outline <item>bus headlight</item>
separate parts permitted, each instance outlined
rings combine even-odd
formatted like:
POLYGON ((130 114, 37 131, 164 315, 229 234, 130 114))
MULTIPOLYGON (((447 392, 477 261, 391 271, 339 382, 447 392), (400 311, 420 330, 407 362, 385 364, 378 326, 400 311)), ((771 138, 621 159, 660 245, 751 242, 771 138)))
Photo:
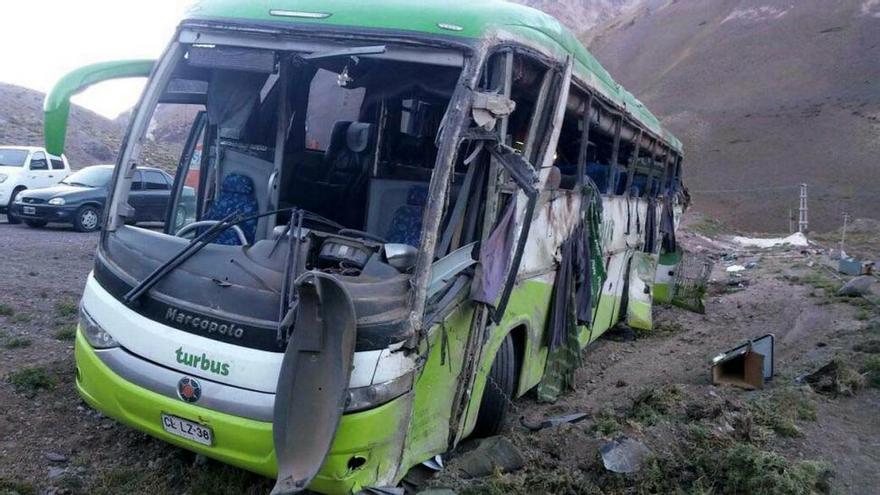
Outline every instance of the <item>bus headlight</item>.
POLYGON ((108 333, 95 322, 81 305, 79 316, 79 328, 90 345, 96 349, 105 349, 119 347, 119 343, 108 333))
POLYGON ((351 389, 348 392, 348 402, 345 412, 349 413, 362 411, 374 408, 387 403, 405 394, 411 390, 413 383, 413 371, 387 382, 371 386, 351 389))
POLYGON ((56 197, 57 198, 53 198, 48 201, 48 204, 58 206, 62 206, 66 204, 66 202, 64 198, 56 197))

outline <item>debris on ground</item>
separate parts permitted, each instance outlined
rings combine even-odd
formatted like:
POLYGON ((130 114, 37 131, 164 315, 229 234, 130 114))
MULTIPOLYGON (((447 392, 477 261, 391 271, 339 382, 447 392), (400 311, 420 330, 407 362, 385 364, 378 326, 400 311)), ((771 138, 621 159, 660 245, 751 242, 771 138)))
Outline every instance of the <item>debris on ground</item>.
POLYGON ((641 470, 648 458, 652 456, 652 451, 640 441, 628 437, 622 436, 602 446, 600 450, 601 455, 605 469, 615 473, 626 474, 635 473, 641 470))
POLYGON ((870 276, 860 276, 848 282, 842 287, 840 289, 837 294, 840 296, 855 297, 864 296, 869 293, 874 282, 874 278, 870 276))
POLYGON ((568 415, 549 418, 538 422, 530 421, 523 416, 520 421, 522 426, 529 430, 534 432, 549 428, 556 427, 565 424, 574 424, 584 420, 588 417, 588 413, 578 413, 568 415))
POLYGON ((770 248, 782 246, 803 247, 809 247, 809 242, 803 233, 796 233, 792 235, 784 238, 753 238, 738 236, 734 236, 731 240, 735 243, 745 247, 770 248))
POLYGON ((491 475, 495 473, 506 473, 521 469, 526 462, 519 450, 505 437, 498 436, 471 441, 475 446, 460 455, 456 460, 456 466, 463 478, 479 478, 491 475))
POLYGON ((873 271, 875 263, 863 261, 853 258, 844 258, 839 261, 838 267, 838 271, 843 274, 853 276, 870 275, 873 271))
POLYGON ((738 273, 746 270, 746 267, 741 265, 732 265, 726 268, 727 273, 738 273))
POLYGON ((857 371, 849 366, 839 359, 835 359, 815 372, 804 377, 804 381, 817 393, 828 395, 835 397, 840 396, 854 396, 858 390, 864 386, 865 380, 863 376, 857 371))

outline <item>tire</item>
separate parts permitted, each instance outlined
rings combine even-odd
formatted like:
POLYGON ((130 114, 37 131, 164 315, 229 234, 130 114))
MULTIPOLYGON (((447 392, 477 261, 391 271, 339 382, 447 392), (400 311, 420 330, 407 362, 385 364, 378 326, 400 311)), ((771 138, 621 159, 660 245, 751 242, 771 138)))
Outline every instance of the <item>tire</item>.
POLYGON ((12 206, 18 194, 25 190, 24 188, 14 190, 11 196, 7 206, 7 212, 6 214, 7 218, 7 222, 12 225, 16 225, 21 223, 21 220, 12 214, 12 206))
POLYGON ((45 227, 48 223, 47 221, 43 220, 25 220, 25 222, 29 227, 36 228, 40 228, 45 227))
POLYGON ((504 340, 496 355, 489 374, 481 402, 473 436, 480 437, 487 437, 499 434, 503 426, 509 405, 515 392, 516 368, 516 354, 512 338, 509 334, 504 340))
POLYGON ((74 218, 74 228, 79 232, 93 232, 99 230, 101 226, 101 213, 99 209, 89 204, 78 209, 74 218))

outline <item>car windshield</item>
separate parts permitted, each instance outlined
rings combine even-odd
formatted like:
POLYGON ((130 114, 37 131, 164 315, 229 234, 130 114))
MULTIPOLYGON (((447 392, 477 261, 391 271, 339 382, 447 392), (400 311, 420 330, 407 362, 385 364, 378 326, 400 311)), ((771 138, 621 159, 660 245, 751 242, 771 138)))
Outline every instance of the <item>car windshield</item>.
POLYGON ((111 178, 113 173, 113 169, 105 167, 91 167, 79 171, 64 179, 61 183, 74 186, 102 187, 107 185, 111 178))
POLYGON ((11 149, 7 148, 5 149, 0 149, 0 166, 15 167, 22 167, 27 159, 28 151, 23 149, 11 149))

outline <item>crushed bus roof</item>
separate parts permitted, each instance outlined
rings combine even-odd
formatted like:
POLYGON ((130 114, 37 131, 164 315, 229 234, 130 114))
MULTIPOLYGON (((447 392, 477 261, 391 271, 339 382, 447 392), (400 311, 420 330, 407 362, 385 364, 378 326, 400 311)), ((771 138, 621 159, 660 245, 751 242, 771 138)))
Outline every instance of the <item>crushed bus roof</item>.
POLYGON ((498 31, 505 31, 528 39, 554 51, 563 51, 574 55, 576 62, 574 70, 575 75, 625 111, 649 130, 658 135, 677 151, 681 152, 681 142, 662 127, 658 119, 637 98, 616 82, 579 40, 554 17, 535 9, 501 0, 484 0, 480 2, 469 0, 435 0, 415 3, 411 0, 379 0, 366 2, 362 0, 270 0, 252 1, 230 0, 197 0, 187 12, 184 19, 199 20, 226 19, 306 25, 319 25, 415 32, 425 34, 479 39, 498 31))

